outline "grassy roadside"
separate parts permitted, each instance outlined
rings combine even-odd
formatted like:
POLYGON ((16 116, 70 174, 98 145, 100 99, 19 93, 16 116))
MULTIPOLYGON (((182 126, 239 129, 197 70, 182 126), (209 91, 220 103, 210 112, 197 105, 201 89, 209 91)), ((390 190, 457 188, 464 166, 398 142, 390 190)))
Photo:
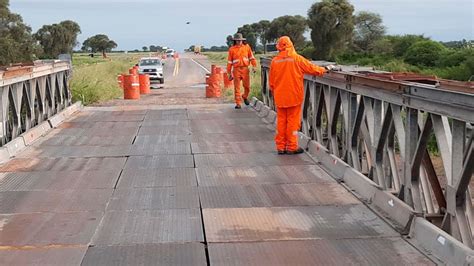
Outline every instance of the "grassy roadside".
POLYGON ((118 86, 117 79, 117 75, 121 73, 126 73, 130 67, 134 65, 143 54, 108 54, 109 58, 103 59, 100 55, 93 58, 87 56, 87 54, 74 54, 73 59, 73 74, 71 82, 71 89, 73 101, 82 101, 84 105, 89 105, 94 103, 101 102, 116 98, 122 96, 122 89, 118 86))
MULTIPOLYGON (((261 76, 260 59, 263 55, 255 55, 257 59, 257 66, 256 70, 257 70, 255 74, 251 73, 250 76, 250 91, 249 98, 256 97, 259 99, 262 99, 261 88, 261 76)), ((202 54, 207 56, 211 64, 215 64, 225 68, 227 63, 227 52, 206 52, 202 54)), ((225 89, 223 90, 225 99, 229 101, 234 101, 234 92, 233 88, 225 89)), ((241 92, 243 92, 243 87, 241 87, 241 92)))

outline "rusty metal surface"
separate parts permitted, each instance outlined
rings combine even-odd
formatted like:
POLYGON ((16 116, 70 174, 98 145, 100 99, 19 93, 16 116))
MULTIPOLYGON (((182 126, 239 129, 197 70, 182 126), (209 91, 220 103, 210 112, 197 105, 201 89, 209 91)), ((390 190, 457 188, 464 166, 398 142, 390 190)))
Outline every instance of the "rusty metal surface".
POLYGON ((279 241, 244 243, 232 243, 210 244, 209 249, 210 265, 253 265, 257 266, 264 265, 282 266, 291 265, 305 265, 309 266, 318 265, 435 265, 432 262, 422 255, 414 248, 399 238, 378 238, 370 239, 325 240, 279 241))
POLYGON ((200 242, 204 240, 203 236, 200 209, 177 209, 173 210, 134 211, 108 211, 93 241, 93 245, 117 245, 140 244, 165 243, 176 242, 200 242))
POLYGON ((274 134, 270 132, 266 132, 262 134, 257 134, 250 132, 240 132, 239 134, 227 133, 216 133, 204 134, 194 133, 192 137, 192 142, 233 142, 254 141, 270 141, 274 139, 274 134))
POLYGON ((31 147, 19 155, 18 158, 39 157, 59 158, 64 157, 77 157, 81 158, 88 157, 116 157, 120 156, 123 157, 131 155, 132 145, 118 145, 116 146, 71 146, 73 147, 65 146, 47 146, 31 147))
POLYGON ((135 136, 109 136, 105 137, 93 136, 69 136, 65 135, 63 136, 59 135, 59 136, 52 135, 39 142, 39 146, 79 146, 83 145, 88 146, 104 146, 127 145, 131 144, 135 138, 135 136))
POLYGON ((199 142, 191 143, 192 150, 193 154, 208 154, 231 153, 270 153, 275 151, 274 141, 245 141, 243 142, 199 142))
POLYGON ((361 204, 356 198, 340 185, 336 183, 321 183, 317 184, 307 183, 305 184, 260 185, 244 186, 229 186, 207 187, 199 187, 199 192, 202 208, 241 208, 264 207, 310 206, 329 205, 338 205, 361 204))
POLYGON ((193 168, 194 164, 193 155, 156 155, 154 156, 133 156, 129 157, 124 168, 125 169, 144 169, 167 168, 184 168, 188 167, 193 168))
POLYGON ((110 170, 110 171, 122 168, 125 163, 126 159, 125 157, 121 157, 113 158, 108 157, 104 158, 20 158, 14 159, 0 166, 0 172, 19 172, 42 171, 73 171, 110 170))
POLYGON ((80 171, 58 171, 16 172, 0 173, 0 191, 20 191, 43 190, 50 190, 83 189, 108 188, 113 188, 119 177, 122 168, 112 170, 80 171))
POLYGON ((81 190, 42 191, 10 191, 0 192, 0 213, 3 214, 23 213, 40 212, 65 212, 88 211, 101 211, 105 210, 106 205, 113 191, 112 189, 83 189, 81 190))
POLYGON ((92 128, 94 129, 99 128, 111 130, 129 128, 139 128, 142 122, 138 121, 126 121, 124 122, 64 122, 60 124, 57 128, 59 129, 74 128, 92 128))
POLYGON ((222 209, 202 209, 207 242, 229 242, 281 240, 312 239, 337 239, 367 237, 376 237, 399 236, 393 229, 366 207, 362 205, 347 205, 343 206, 292 207, 266 208, 244 208, 222 209))
POLYGON ((275 184, 298 183, 309 183, 334 182, 334 180, 325 172, 319 167, 314 165, 291 165, 289 166, 256 166, 224 167, 220 168, 208 167, 200 167, 196 169, 197 178, 200 186, 218 186, 241 185, 241 186, 259 184, 275 184))
POLYGON ((246 154, 199 154, 195 155, 195 159, 196 167, 215 167, 238 166, 260 166, 283 165, 296 165, 315 164, 307 154, 303 154, 288 156, 277 155, 276 153, 259 154, 251 153, 246 154))
POLYGON ((139 132, 138 133, 139 136, 146 135, 190 135, 191 133, 190 129, 180 126, 148 126, 144 127, 141 127, 139 132))
POLYGON ((90 241, 103 215, 103 212, 95 212, 89 211, 87 212, 53 213, 4 214, 0 214, 0 223, 2 226, 0 232, 0 246, 31 246, 54 245, 87 245, 90 241))
POLYGON ((143 135, 141 136, 137 136, 134 142, 134 145, 162 145, 166 143, 176 143, 174 142, 183 143, 189 143, 193 140, 191 135, 152 135, 154 136, 148 135, 143 135))
POLYGON ((121 211, 132 210, 150 210, 173 209, 190 209, 195 208, 199 209, 199 195, 196 187, 182 187, 141 188, 121 189, 116 189, 107 207, 107 210, 121 211))
POLYGON ((83 266, 92 265, 90 266, 100 265, 104 266, 111 265, 178 265, 182 266, 195 265, 207 265, 204 245, 199 243, 194 243, 176 244, 152 244, 140 245, 118 246, 102 246, 90 247, 87 252, 81 265, 83 266))
POLYGON ((32 247, 21 249, 22 248, 0 249, 0 265, 48 265, 53 266, 76 265, 80 265, 83 258, 87 250, 87 245, 78 246, 72 246, 32 247))
POLYGON ((191 168, 163 168, 161 169, 125 169, 122 173, 117 187, 121 189, 123 188, 158 187, 193 187, 197 186, 195 169, 191 168))
POLYGON ((191 154, 191 146, 189 143, 181 142, 172 143, 166 143, 151 145, 145 145, 145 143, 136 143, 132 146, 130 151, 130 155, 134 156, 143 155, 150 155, 169 154, 173 154, 177 155, 182 154, 191 154))

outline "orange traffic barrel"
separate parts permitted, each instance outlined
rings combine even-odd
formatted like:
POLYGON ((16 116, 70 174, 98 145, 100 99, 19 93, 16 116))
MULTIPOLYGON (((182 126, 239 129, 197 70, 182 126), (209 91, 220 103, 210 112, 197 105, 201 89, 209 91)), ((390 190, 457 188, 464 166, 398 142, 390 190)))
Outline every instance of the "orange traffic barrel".
POLYGON ((140 99, 140 87, 138 77, 137 75, 124 75, 124 99, 140 99))
POLYGON ((133 67, 129 69, 129 74, 134 75, 138 75, 138 68, 134 67, 133 67))
POLYGON ((207 78, 206 93, 206 97, 209 98, 213 98, 220 97, 221 95, 221 89, 220 85, 219 76, 214 74, 212 74, 207 78))
POLYGON ((148 94, 151 92, 150 87, 150 79, 148 74, 139 74, 139 80, 140 94, 148 94))
POLYGON ((120 87, 123 88, 124 88, 124 76, 121 74, 117 76, 117 80, 120 87))
POLYGON ((211 65, 211 74, 215 74, 216 72, 216 67, 218 66, 214 65, 211 65))

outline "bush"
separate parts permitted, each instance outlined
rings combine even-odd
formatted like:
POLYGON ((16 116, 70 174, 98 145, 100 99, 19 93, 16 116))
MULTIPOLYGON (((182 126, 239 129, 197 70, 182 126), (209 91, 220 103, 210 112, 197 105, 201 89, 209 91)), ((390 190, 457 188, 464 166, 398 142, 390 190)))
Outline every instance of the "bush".
POLYGON ((419 66, 426 66, 430 67, 435 66, 437 61, 446 48, 441 44, 437 42, 429 40, 417 42, 410 46, 407 51, 405 57, 405 61, 408 63, 419 66))

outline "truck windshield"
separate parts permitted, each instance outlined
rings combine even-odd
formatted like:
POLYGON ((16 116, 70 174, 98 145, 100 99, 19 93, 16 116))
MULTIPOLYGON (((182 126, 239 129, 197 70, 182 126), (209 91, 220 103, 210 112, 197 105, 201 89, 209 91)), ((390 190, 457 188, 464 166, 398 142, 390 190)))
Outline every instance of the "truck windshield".
POLYGON ((139 65, 144 66, 156 65, 160 65, 160 61, 156 59, 144 59, 146 60, 141 60, 139 65))

